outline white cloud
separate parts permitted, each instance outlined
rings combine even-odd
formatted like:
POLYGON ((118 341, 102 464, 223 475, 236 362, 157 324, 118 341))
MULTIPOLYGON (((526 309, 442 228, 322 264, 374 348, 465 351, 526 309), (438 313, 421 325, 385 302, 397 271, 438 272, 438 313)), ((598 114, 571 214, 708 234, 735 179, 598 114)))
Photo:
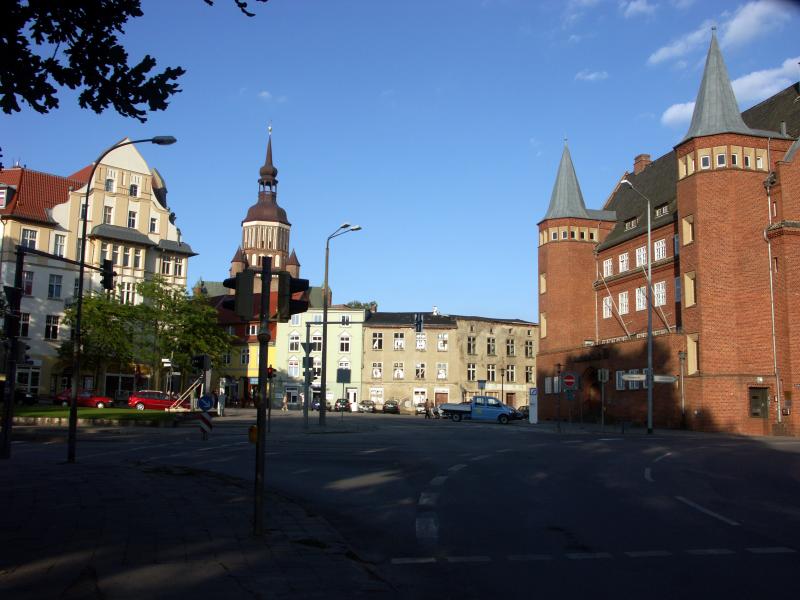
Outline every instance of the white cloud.
POLYGON ((693 4, 694 0, 672 0, 672 4, 677 8, 682 10, 687 8, 691 6, 693 4))
POLYGON ((568 43, 578 43, 582 40, 581 36, 575 34, 571 34, 568 39, 568 43))
POLYGON ((605 71, 598 71, 590 72, 587 70, 582 70, 575 75, 575 80, 594 82, 604 80, 608 78, 608 73, 605 71))
POLYGON ((629 1, 624 1, 620 3, 620 9, 622 10, 624 18, 630 18, 643 15, 650 15, 654 13, 656 9, 656 5, 649 4, 647 0, 633 0, 629 1))
POLYGON ((648 59, 648 64, 657 64, 669 60, 678 58, 684 56, 699 46, 705 43, 709 38, 709 31, 713 21, 705 21, 702 25, 695 30, 660 48, 650 55, 648 59))
POLYGON ((580 19, 587 10, 599 4, 600 0, 569 0, 565 10, 563 20, 565 26, 568 26, 580 19))
POLYGON ((695 102, 688 102, 671 105, 661 116, 661 123, 668 126, 676 126, 681 125, 690 121, 694 110, 695 102))
POLYGON ((773 30, 781 27, 785 22, 791 18, 791 8, 788 3, 777 0, 759 0, 750 2, 736 10, 732 18, 722 26, 724 32, 720 41, 723 46, 729 46, 742 45, 773 30))
POLYGON ((263 90, 258 93, 258 97, 262 99, 263 100, 268 101, 272 99, 272 95, 269 91, 263 90))

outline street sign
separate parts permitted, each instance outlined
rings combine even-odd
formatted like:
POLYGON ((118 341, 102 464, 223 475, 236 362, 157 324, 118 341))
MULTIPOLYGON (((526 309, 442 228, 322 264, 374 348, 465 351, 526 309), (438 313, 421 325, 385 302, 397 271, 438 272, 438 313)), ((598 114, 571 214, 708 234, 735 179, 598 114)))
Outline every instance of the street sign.
POLYGON ((652 380, 656 383, 672 383, 676 382, 678 378, 676 376, 668 375, 654 375, 652 380))
POLYGON ((626 374, 628 373, 622 375, 622 379, 625 381, 630 381, 643 382, 647 379, 645 374, 626 374))
POLYGON ((302 349, 305 354, 309 354, 313 345, 310 343, 303 342, 300 344, 302 349))
POLYGON ((538 424, 538 393, 537 388, 530 388, 529 393, 529 423, 534 424, 538 424))
POLYGON ((571 391, 577 389, 577 376, 573 373, 563 373, 562 378, 563 384, 565 389, 571 391))
POLYGON ((199 414, 198 422, 200 427, 203 440, 208 439, 208 435, 211 431, 212 427, 211 417, 208 413, 204 411, 199 414))
POLYGON ((477 382, 479 390, 484 390, 486 386, 486 380, 478 380, 477 382))
POLYGON ((609 369, 603 368, 597 370, 598 377, 598 381, 602 383, 607 383, 609 380, 609 369))
POLYGON ((203 395, 198 401, 198 407, 203 411, 207 411, 211 409, 212 403, 212 398, 207 395, 203 395))

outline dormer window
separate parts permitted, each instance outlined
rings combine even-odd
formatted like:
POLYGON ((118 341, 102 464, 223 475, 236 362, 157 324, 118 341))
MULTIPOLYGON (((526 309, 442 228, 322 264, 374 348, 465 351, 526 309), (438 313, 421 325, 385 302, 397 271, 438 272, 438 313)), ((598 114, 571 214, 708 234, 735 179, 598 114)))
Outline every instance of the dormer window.
POLYGON ((4 208, 6 207, 7 197, 7 188, 3 188, 1 189, 0 190, 0 208, 4 208))
POLYGON ((734 167, 738 166, 738 155, 736 154, 732 154, 731 157, 731 166, 735 166, 734 167))
POLYGON ((725 167, 726 165, 726 154, 722 153, 718 154, 717 155, 717 167, 725 167))
POLYGON ((655 215, 656 217, 660 217, 665 215, 669 213, 669 209, 667 204, 664 204, 657 207, 656 207, 655 211, 655 215))
POLYGON ((750 168, 751 166, 750 156, 746 155, 744 157, 744 167, 746 168, 750 168))
POLYGON ((638 222, 638 218, 633 218, 625 221, 625 231, 628 231, 633 229, 637 226, 638 222))
POLYGON ((710 156, 706 155, 701 157, 701 168, 704 169, 709 169, 711 165, 710 162, 710 156))

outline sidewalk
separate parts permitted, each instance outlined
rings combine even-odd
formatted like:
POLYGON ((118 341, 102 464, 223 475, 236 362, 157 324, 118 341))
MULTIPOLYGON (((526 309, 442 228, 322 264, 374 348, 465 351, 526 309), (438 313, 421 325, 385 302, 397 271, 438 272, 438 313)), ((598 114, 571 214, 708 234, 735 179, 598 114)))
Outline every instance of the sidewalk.
POLYGON ((396 594, 363 563, 359 561, 326 521, 284 498, 268 493, 265 499, 265 536, 261 539, 252 537, 252 482, 213 473, 183 468, 128 463, 68 464, 37 460, 19 451, 11 460, 0 462, 0 595, 17 600, 49 598, 75 599, 206 598, 391 598, 396 594))

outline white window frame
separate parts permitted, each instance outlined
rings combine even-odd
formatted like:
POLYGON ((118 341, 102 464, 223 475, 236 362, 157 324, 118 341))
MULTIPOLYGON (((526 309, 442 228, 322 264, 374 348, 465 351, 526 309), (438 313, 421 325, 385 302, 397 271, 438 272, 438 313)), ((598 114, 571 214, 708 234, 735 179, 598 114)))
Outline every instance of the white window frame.
POLYGON ((619 255, 618 259, 619 271, 621 273, 627 272, 629 270, 629 266, 628 253, 626 252, 619 255))
POLYGON ((397 361, 393 363, 393 380, 404 380, 404 363, 401 361, 397 361))
POLYGON ((67 240, 66 234, 54 234, 54 244, 53 253, 57 256, 64 257, 67 240))
POLYGON ((624 291, 619 293, 618 298, 618 309, 620 315, 629 313, 628 291, 624 291))
POLYGON ((437 380, 447 380, 448 376, 448 363, 438 362, 436 368, 436 376, 437 380))
POLYGON ((607 319, 611 318, 612 314, 612 298, 609 296, 604 296, 602 304, 602 309, 603 319, 607 319))
POLYGON ((653 257, 654 261, 662 260, 666 258, 666 239, 662 239, 654 241, 653 257))
POLYGON ((727 164, 727 158, 725 153, 718 153, 716 156, 716 165, 718 168, 721 167, 725 167, 727 164))
POLYGON ((383 364, 379 361, 374 361, 372 364, 372 371, 371 371, 373 379, 381 379, 382 377, 383 364))
POLYGON ((159 233, 158 228, 159 230, 158 224, 159 226, 159 219, 156 217, 150 217, 149 233, 159 233))
POLYGON ((426 363, 422 362, 416 362, 415 365, 415 379, 420 380, 424 380, 426 376, 426 363))
POLYGON ((646 246, 642 246, 637 248, 635 253, 636 257, 636 267, 643 266, 647 264, 647 250, 646 246))
POLYGON ((660 281, 653 284, 654 306, 662 306, 666 305, 666 281, 660 281))
MULTIPOLYGON (((628 381, 628 389, 631 390, 638 390, 639 388, 639 382, 637 381, 632 380, 628 381)), ((639 370, 637 369, 630 369, 629 371, 628 369, 628 374, 639 374, 639 370)))
POLYGON ((300 377, 300 364, 298 358, 295 356, 290 356, 287 365, 287 373, 289 377, 296 378, 300 377))
POLYGON ((132 210, 128 210, 127 227, 129 228, 136 229, 138 220, 138 211, 132 210))
POLYGON ((26 228, 22 228, 20 238, 20 245, 26 248, 32 249, 36 250, 37 246, 38 230, 34 229, 26 228))
POLYGON ((647 307, 646 286, 642 286, 637 288, 636 289, 636 311, 641 311, 646 309, 647 307))
POLYGON ((613 258, 608 258, 603 261, 603 276, 608 277, 613 276, 613 258))
POLYGON ((288 343, 288 348, 289 352, 300 352, 301 345, 301 338, 299 332, 293 332, 289 334, 288 343))
POLYGON ((48 299, 61 299, 62 288, 63 280, 63 276, 59 274, 50 274, 48 284, 48 299))
POLYGON ((439 333, 437 337, 437 351, 448 351, 448 333, 439 333))
POLYGON ((404 332, 395 332, 393 336, 393 346, 394 350, 405 350, 405 341, 404 332))
POLYGON ((700 161, 702 170, 706 170, 711 168, 711 159, 710 155, 706 155, 702 156, 700 161))
POLYGON ((372 332, 372 349, 375 350, 379 350, 379 351, 383 349, 383 332, 372 332))
POLYGON ((476 364, 474 363, 467 363, 467 381, 476 381, 476 364))
POLYGON ((426 350, 427 343, 427 339, 426 335, 423 331, 422 333, 416 333, 416 350, 422 351, 426 350))
POLYGON ((339 351, 345 353, 349 353, 350 351, 351 339, 349 334, 341 334, 339 338, 339 342, 340 346, 339 351))

